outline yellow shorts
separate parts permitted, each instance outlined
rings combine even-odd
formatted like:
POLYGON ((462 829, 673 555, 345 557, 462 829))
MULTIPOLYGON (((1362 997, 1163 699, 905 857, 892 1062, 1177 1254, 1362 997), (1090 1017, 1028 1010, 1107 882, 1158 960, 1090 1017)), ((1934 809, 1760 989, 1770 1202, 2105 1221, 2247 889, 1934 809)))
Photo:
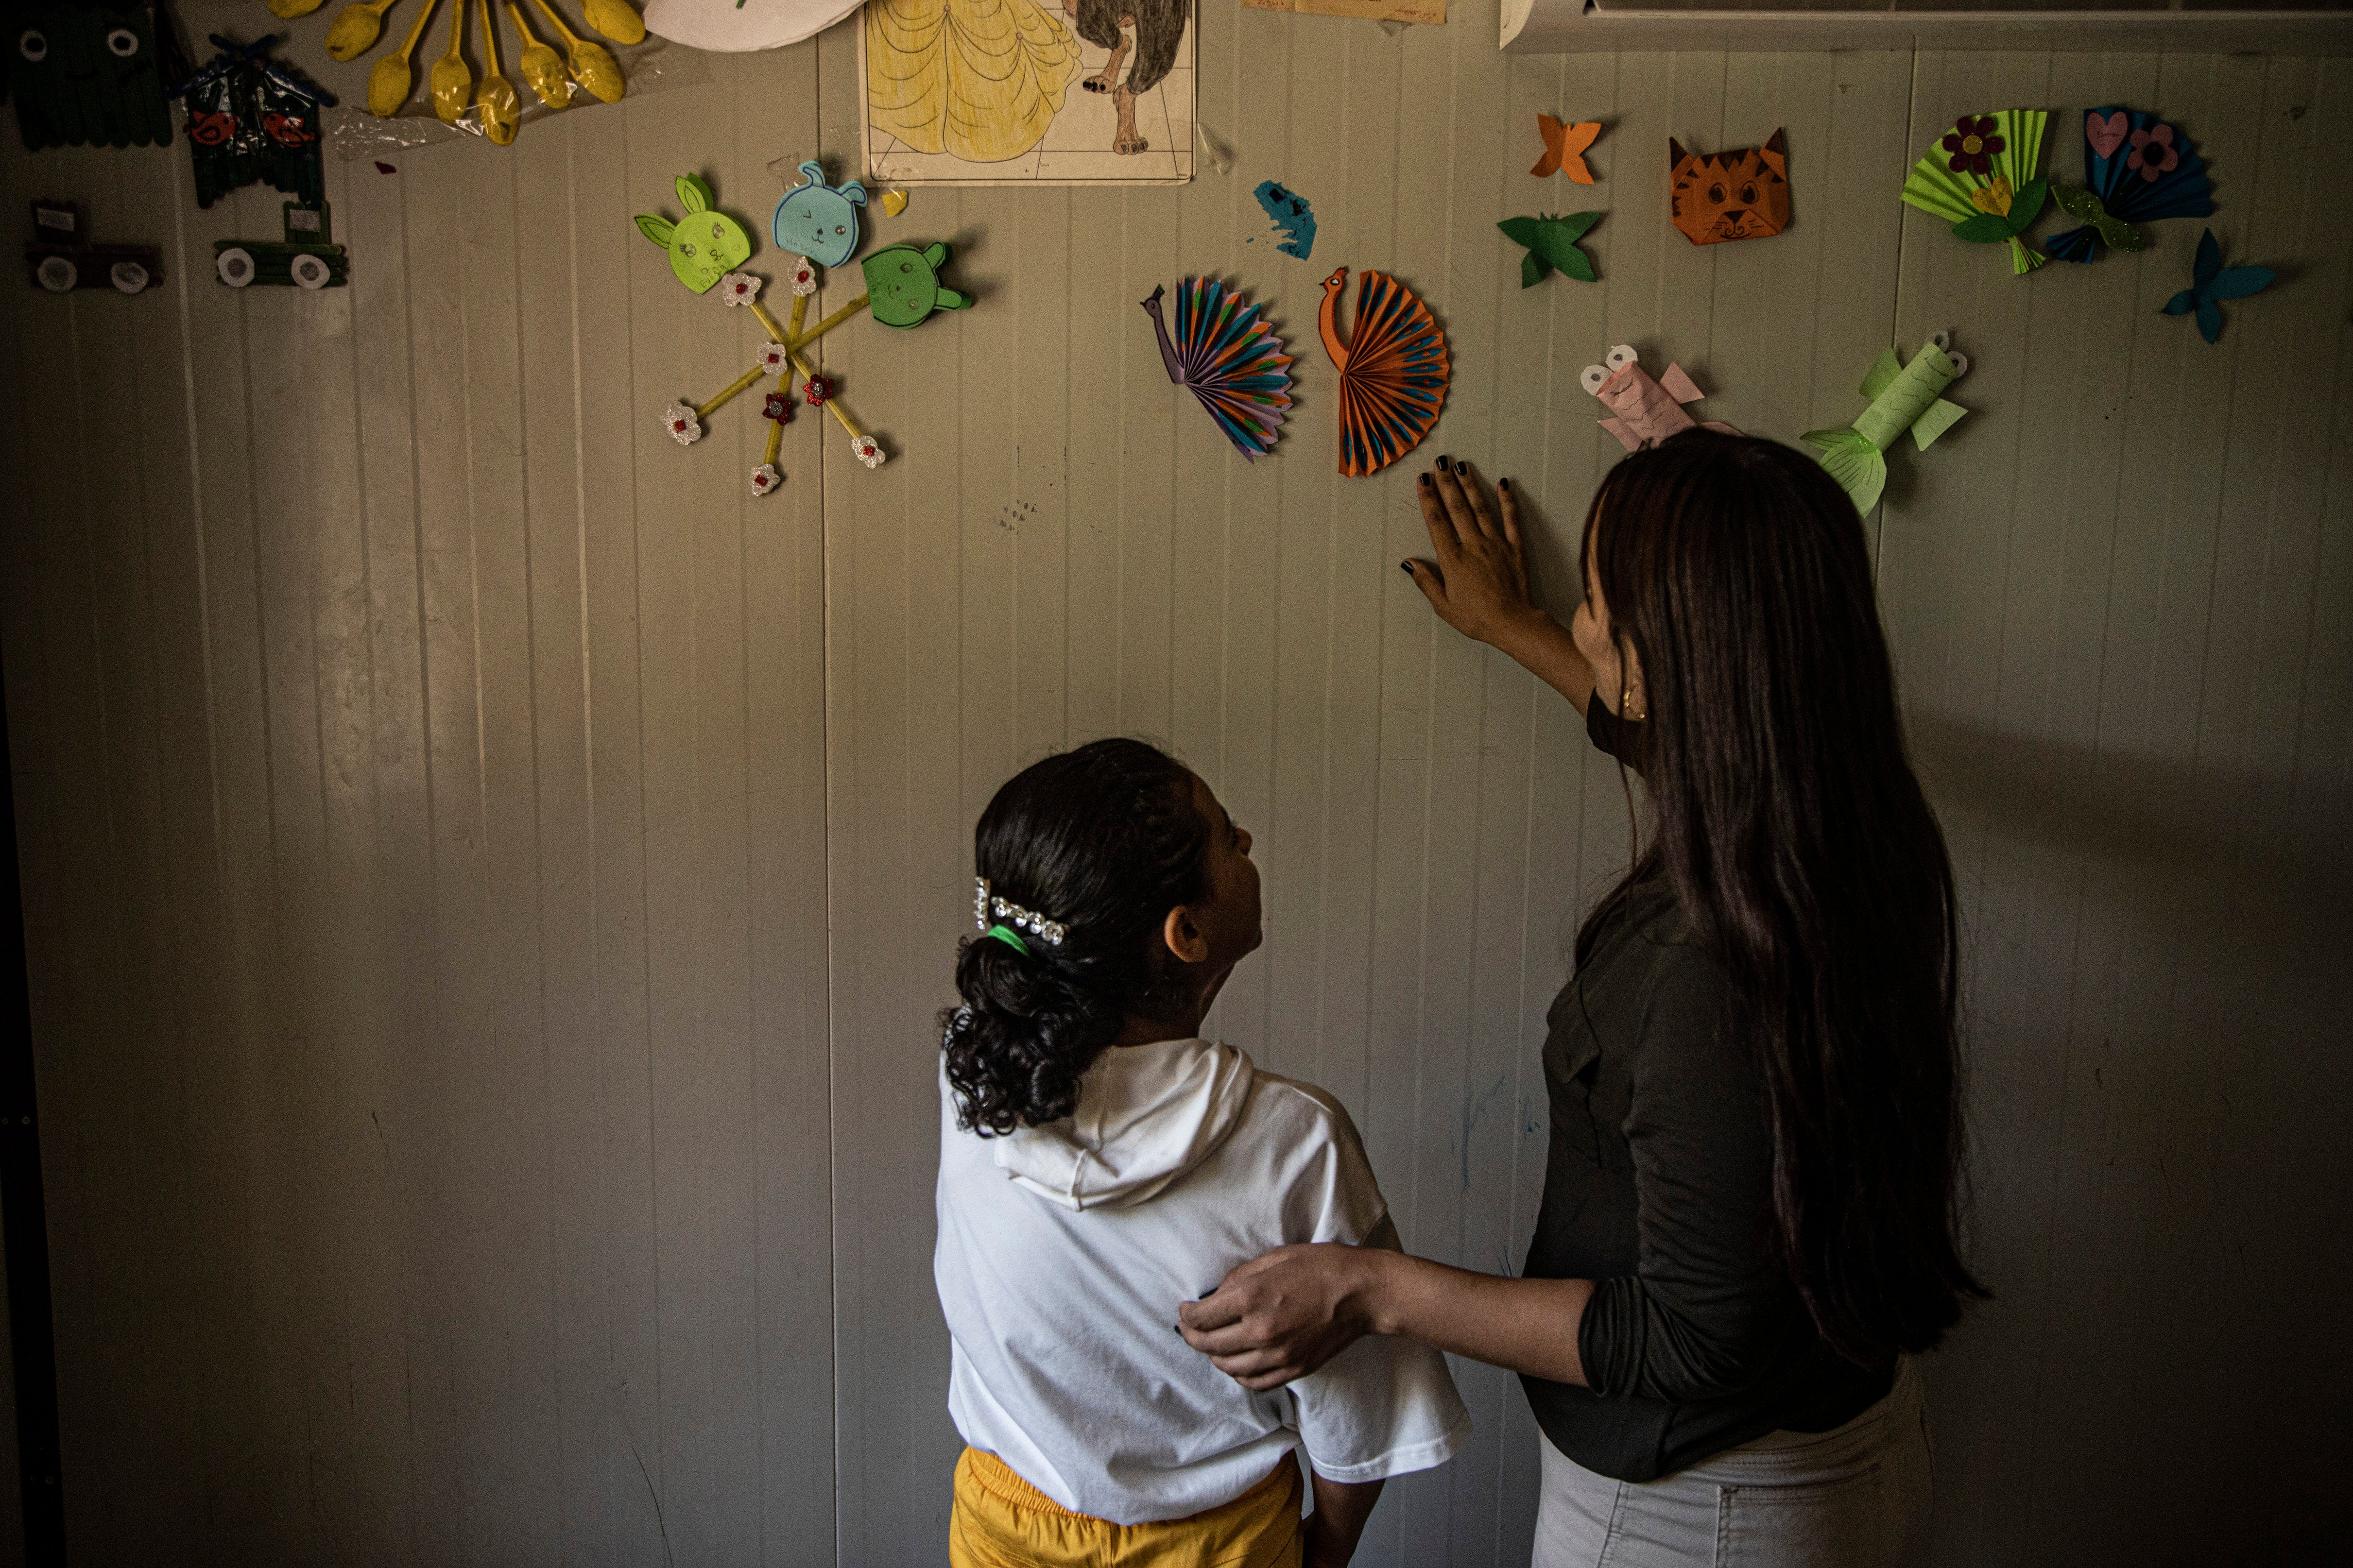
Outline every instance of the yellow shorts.
POLYGON ((1183 1519, 1126 1526, 1066 1510, 1031 1486, 994 1455, 966 1448, 955 1469, 949 1546, 950 1568, 1300 1568, 1302 1482, 1295 1456, 1289 1456, 1247 1493, 1229 1503, 1183 1519))

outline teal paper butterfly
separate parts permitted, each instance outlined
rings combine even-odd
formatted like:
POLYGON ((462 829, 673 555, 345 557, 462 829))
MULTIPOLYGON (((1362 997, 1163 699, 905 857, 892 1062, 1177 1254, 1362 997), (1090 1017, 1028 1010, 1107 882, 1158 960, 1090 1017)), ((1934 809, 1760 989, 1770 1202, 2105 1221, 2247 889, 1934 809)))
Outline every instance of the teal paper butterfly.
POLYGON ((1522 268, 1522 288, 1533 287, 1556 269, 1583 282, 1597 282, 1597 274, 1589 257, 1575 243, 1602 217, 1601 212, 1586 212, 1560 216, 1537 216, 1509 218, 1499 222, 1497 227, 1514 242, 1527 247, 1522 268))
POLYGON ((2223 268, 2219 244, 2210 229, 2203 232, 2194 262, 2192 287, 2175 295, 2162 309, 2168 315, 2195 314, 2200 331, 2208 344, 2217 343, 2222 322, 2219 300, 2245 298, 2260 291, 2275 279, 2274 269, 2252 266, 2223 268))

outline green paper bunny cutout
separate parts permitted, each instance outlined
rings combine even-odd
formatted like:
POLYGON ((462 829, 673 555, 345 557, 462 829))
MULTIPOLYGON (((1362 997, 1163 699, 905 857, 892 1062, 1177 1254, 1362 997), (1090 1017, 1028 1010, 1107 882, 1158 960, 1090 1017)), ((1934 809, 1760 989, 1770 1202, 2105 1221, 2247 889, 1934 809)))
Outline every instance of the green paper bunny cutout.
POLYGON ((948 261, 949 247, 935 241, 922 248, 904 243, 885 247, 864 258, 862 266, 873 318, 888 327, 912 328, 938 310, 963 310, 970 304, 968 298, 939 282, 938 270, 948 261))
POLYGON ((669 250, 671 268, 681 281, 698 294, 708 292, 725 275, 749 259, 753 243, 740 223, 713 208, 714 196, 710 185, 694 174, 681 174, 674 185, 686 216, 675 224, 657 215, 637 215, 634 222, 647 238, 669 250))

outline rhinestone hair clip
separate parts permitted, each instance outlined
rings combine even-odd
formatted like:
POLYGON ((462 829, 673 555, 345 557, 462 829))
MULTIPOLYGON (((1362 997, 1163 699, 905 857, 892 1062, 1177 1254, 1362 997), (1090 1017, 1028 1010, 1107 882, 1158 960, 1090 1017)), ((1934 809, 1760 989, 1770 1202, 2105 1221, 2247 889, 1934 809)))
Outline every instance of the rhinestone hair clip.
POLYGON ((1000 897, 993 897, 988 879, 976 877, 975 911, 976 929, 986 932, 995 921, 1000 921, 1037 937, 1050 946, 1060 946, 1068 931, 1065 925, 1022 908, 1000 897))

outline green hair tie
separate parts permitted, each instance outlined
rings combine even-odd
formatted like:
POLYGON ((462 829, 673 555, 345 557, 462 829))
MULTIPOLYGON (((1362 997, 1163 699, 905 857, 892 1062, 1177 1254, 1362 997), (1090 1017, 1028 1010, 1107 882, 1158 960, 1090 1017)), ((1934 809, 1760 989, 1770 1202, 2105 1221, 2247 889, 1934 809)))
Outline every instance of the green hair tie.
POLYGON ((994 938, 1002 942, 1025 957, 1030 955, 1030 949, 1022 937, 1011 928, 1001 922, 991 926, 984 934, 984 938, 994 938))

